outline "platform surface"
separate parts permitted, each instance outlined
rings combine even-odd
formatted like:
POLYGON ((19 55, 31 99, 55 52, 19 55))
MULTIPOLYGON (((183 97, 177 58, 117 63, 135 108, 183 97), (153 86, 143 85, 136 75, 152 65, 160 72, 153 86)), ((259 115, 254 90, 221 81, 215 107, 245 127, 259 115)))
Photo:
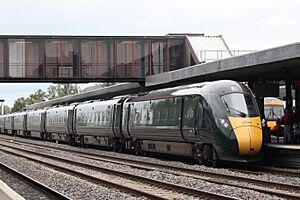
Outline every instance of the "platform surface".
POLYGON ((279 149, 287 149, 296 150, 300 150, 300 144, 290 144, 274 143, 267 143, 269 144, 265 144, 268 148, 279 149))
POLYGON ((25 200, 25 199, 9 187, 7 184, 0 180, 0 200, 25 200))

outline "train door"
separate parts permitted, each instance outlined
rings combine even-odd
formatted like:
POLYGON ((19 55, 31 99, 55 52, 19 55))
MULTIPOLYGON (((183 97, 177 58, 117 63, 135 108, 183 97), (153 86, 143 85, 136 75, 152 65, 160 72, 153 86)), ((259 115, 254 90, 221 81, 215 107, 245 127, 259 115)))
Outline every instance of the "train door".
POLYGON ((24 114, 23 119, 23 130, 26 131, 27 131, 27 114, 28 113, 24 114))
POLYGON ((46 132, 46 119, 47 121, 46 116, 46 112, 43 112, 38 114, 41 115, 40 120, 41 120, 40 123, 40 129, 42 132, 46 132))
POLYGON ((196 96, 187 96, 183 98, 182 115, 182 122, 181 126, 182 134, 183 139, 188 140, 194 140, 197 136, 197 126, 199 113, 198 108, 199 107, 198 103, 199 98, 196 96))
POLYGON ((122 132, 121 134, 122 121, 121 123, 122 113, 122 103, 118 103, 114 105, 114 111, 113 109, 114 114, 113 123, 113 129, 116 136, 121 136, 122 132))
POLYGON ((72 109, 73 110, 68 110, 67 121, 67 129, 69 134, 74 134, 73 126, 73 122, 74 110, 72 109))

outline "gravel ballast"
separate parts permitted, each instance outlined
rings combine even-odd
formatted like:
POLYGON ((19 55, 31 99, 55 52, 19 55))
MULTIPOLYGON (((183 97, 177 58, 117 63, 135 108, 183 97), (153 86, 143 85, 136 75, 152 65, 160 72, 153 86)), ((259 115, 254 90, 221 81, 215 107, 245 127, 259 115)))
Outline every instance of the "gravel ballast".
MULTIPOLYGON (((190 178, 183 176, 178 176, 166 173, 155 171, 148 171, 132 168, 128 166, 121 165, 98 161, 78 157, 66 152, 56 152, 58 151, 36 149, 31 147, 26 147, 26 149, 38 151, 42 153, 46 153, 60 157, 66 158, 93 165, 106 168, 125 172, 138 175, 152 179, 165 181, 190 187, 212 192, 217 192, 222 194, 239 198, 244 199, 280 199, 273 196, 264 194, 250 190, 243 189, 236 187, 215 184, 204 181, 197 179, 190 178)), ((183 163, 171 161, 161 161, 158 159, 144 157, 140 157, 129 155, 92 149, 82 149, 65 145, 59 145, 52 143, 46 143, 46 145, 63 147, 69 149, 73 149, 80 150, 85 152, 96 153, 106 155, 112 155, 115 157, 124 157, 137 160, 137 159, 141 159, 141 160, 172 165, 181 166, 187 168, 197 169, 217 172, 218 173, 232 173, 246 175, 243 173, 237 172, 233 172, 229 170, 225 169, 216 169, 198 165, 188 165, 183 163)), ((276 181, 273 179, 282 180, 281 182, 285 183, 282 178, 284 178, 279 176, 269 177, 272 175, 264 175, 274 181, 276 181)), ((299 185, 300 181, 296 178, 292 180, 299 185)), ((37 141, 33 142, 40 143, 45 145, 45 142, 37 141)), ((250 176, 256 176, 254 175, 247 175, 250 176)))
POLYGON ((4 182, 12 189, 27 200, 42 200, 40 199, 46 200, 50 200, 50 198, 49 198, 42 193, 43 192, 38 191, 34 188, 22 180, 16 177, 11 174, 0 168, 0 177, 3 182, 4 182))
POLYGON ((91 200, 92 199, 124 199, 128 200, 135 199, 144 199, 142 198, 138 198, 119 191, 117 190, 101 186, 61 172, 55 170, 50 168, 45 167, 41 165, 25 159, 16 157, 5 153, 1 153, 0 157, 2 162, 12 167, 20 172, 25 174, 36 180, 37 180, 51 188, 58 191, 63 194, 73 199, 91 200))

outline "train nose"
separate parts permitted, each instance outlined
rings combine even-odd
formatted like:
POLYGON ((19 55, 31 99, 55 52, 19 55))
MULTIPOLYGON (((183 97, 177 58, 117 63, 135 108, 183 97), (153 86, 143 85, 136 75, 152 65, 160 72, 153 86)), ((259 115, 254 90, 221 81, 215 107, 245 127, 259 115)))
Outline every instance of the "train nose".
POLYGON ((242 126, 234 129, 234 132, 236 136, 238 144, 239 150, 239 155, 255 155, 259 153, 261 149, 262 143, 262 132, 261 128, 254 126, 242 126))

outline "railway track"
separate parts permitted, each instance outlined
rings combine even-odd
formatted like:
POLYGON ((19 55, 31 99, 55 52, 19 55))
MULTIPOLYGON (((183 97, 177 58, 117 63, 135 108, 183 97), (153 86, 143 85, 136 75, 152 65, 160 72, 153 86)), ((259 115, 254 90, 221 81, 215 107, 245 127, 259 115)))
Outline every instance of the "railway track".
POLYGON ((244 173, 247 173, 255 175, 262 175, 266 173, 277 175, 279 175, 291 177, 300 177, 300 171, 283 169, 266 166, 254 165, 249 165, 248 169, 229 168, 227 169, 230 169, 232 171, 244 173))
MULTIPOLYGON (((146 170, 154 170, 174 174, 180 176, 185 176, 197 179, 199 179, 218 184, 223 184, 257 191, 263 193, 265 193, 291 199, 300 199, 300 195, 297 193, 300 191, 300 187, 292 185, 275 182, 265 181, 256 179, 229 175, 222 174, 211 172, 203 171, 192 169, 183 168, 161 164, 145 162, 146 161, 140 161, 124 158, 119 158, 102 155, 86 153, 78 151, 67 149, 60 147, 47 146, 35 144, 32 142, 25 142, 29 145, 32 145, 33 147, 42 149, 49 148, 61 151, 68 152, 81 157, 101 161, 109 162, 117 164, 127 165, 136 168, 146 170)), ((248 172, 244 170, 244 174, 248 172)), ((18 143, 21 144, 25 145, 22 143, 18 143)))
POLYGON ((67 173, 73 175, 98 183, 111 187, 116 188, 136 196, 143 196, 152 199, 188 199, 192 198, 196 199, 200 198, 213 199, 238 199, 236 198, 200 190, 166 182, 158 181, 127 173, 98 167, 91 165, 56 157, 54 156, 43 154, 8 145, 2 143, 0 150, 4 152, 15 156, 22 157, 27 159, 67 173))
MULTIPOLYGON (((71 200, 70 198, 53 189, 50 188, 36 180, 35 180, 24 174, 16 170, 1 162, 0 163, 0 168, 8 173, 12 174, 15 178, 16 176, 20 181, 24 182, 24 184, 28 185, 33 189, 37 191, 50 199, 65 200, 71 200)), ((41 198, 43 198, 42 196, 41 198)))

